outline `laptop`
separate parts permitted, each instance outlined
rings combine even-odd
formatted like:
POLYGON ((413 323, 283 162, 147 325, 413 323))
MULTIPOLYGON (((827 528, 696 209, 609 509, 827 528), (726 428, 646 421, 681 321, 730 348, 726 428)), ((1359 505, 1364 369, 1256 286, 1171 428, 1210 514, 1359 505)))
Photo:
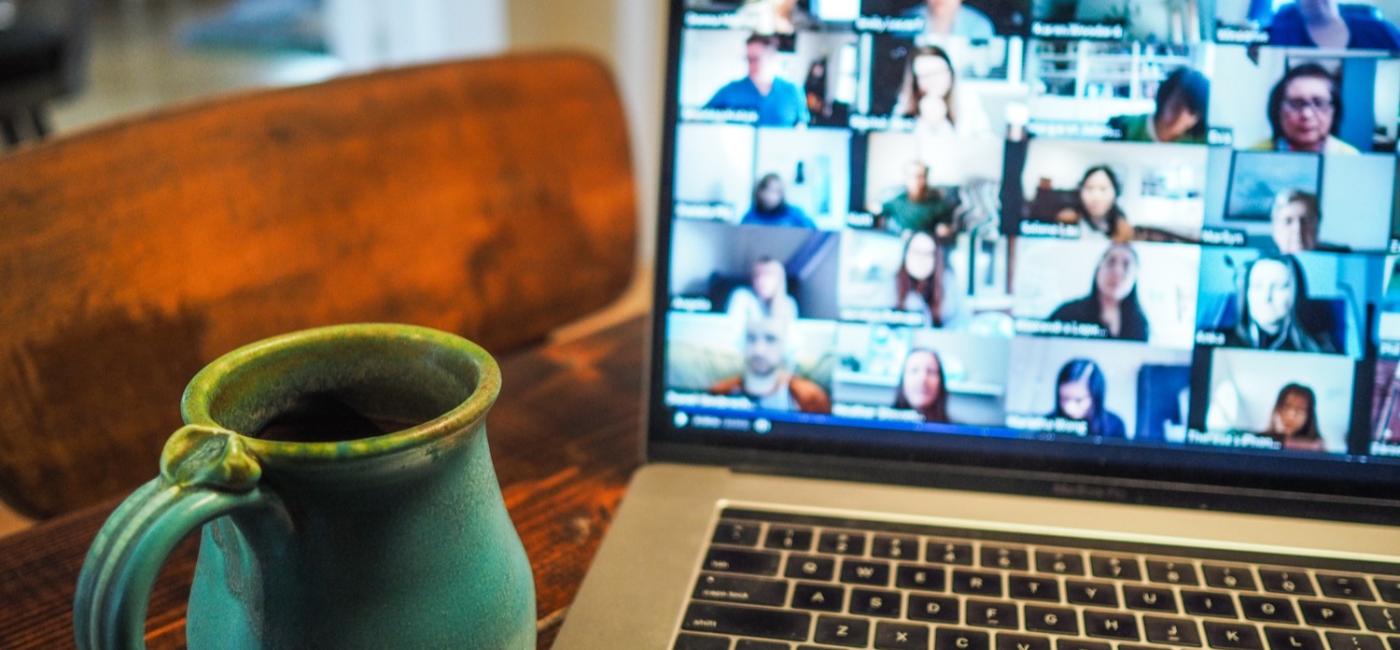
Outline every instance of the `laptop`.
POLYGON ((654 314, 647 368, 646 454, 560 632, 556 648, 1006 650, 1400 650, 1400 304, 1396 145, 1400 120, 1400 1, 863 0, 752 1, 680 0, 671 3, 654 314))

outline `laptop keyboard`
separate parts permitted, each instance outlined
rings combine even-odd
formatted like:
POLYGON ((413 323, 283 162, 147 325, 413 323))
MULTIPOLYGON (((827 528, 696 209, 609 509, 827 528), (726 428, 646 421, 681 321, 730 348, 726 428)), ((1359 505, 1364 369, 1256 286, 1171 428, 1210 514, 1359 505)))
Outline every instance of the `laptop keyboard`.
POLYGON ((911 650, 1400 650, 1400 565, 1321 559, 839 519, 731 508, 723 510, 703 558, 673 646, 674 650, 775 650, 847 648, 911 650))

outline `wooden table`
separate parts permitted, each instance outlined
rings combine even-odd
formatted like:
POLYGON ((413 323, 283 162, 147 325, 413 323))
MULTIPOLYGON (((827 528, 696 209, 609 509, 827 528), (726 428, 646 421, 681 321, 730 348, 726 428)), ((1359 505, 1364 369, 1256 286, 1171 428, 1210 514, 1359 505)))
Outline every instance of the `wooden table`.
MULTIPOLYGON (((539 648, 549 648, 625 489, 626 482, 641 460, 640 425, 644 319, 637 319, 568 343, 547 344, 502 359, 504 387, 497 405, 487 420, 493 458, 507 506, 532 562, 537 593, 539 648)), ((41 524, 0 540, 0 649, 73 647, 71 602, 79 570, 92 538, 121 498, 115 499, 41 524)), ((173 554, 152 592, 147 637, 151 649, 184 647, 185 607, 197 549, 196 537, 190 536, 173 554)), ((151 470, 154 477, 157 459, 152 458, 151 470)))

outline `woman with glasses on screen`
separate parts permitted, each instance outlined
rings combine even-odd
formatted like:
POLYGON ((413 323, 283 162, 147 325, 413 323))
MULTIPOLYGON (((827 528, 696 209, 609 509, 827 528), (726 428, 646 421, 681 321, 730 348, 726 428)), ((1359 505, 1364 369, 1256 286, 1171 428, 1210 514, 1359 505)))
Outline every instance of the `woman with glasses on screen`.
POLYGON ((915 348, 906 355, 896 393, 894 408, 915 411, 927 422, 948 423, 947 404, 948 398, 946 382, 941 358, 934 350, 923 348, 915 348))
POLYGON ((1225 343, 1230 346, 1269 350, 1327 353, 1337 352, 1328 337, 1310 330, 1304 318, 1311 303, 1308 297, 1305 279, 1296 258, 1289 256, 1267 256, 1255 260, 1246 267, 1241 301, 1241 314, 1237 326, 1225 334, 1225 343))
POLYGON ((1293 151, 1327 154, 1359 154, 1355 147, 1337 137, 1343 115, 1340 85, 1336 77, 1323 66, 1315 63, 1305 63, 1290 69, 1271 91, 1268 107, 1268 116, 1272 131, 1271 138, 1254 145, 1253 150, 1293 151))
POLYGON ((1063 365, 1056 379, 1055 406, 1051 418, 1085 423, 1085 435, 1090 437, 1126 439, 1126 428, 1122 418, 1108 410, 1105 405, 1107 383, 1103 372, 1095 362, 1087 359, 1072 359, 1063 365))
POLYGON ((1131 246, 1124 244, 1113 244, 1104 253, 1096 266, 1090 293, 1086 296, 1061 305, 1050 315, 1048 320, 1091 324, 1101 327, 1108 338, 1142 341, 1149 340, 1149 324, 1138 299, 1137 286, 1139 271, 1139 259, 1131 246))
POLYGON ((1280 390, 1271 413, 1269 428, 1263 435, 1275 439, 1286 449, 1305 451, 1326 451, 1325 446, 1318 429, 1316 409, 1316 399, 1313 389, 1297 383, 1289 383, 1280 390))

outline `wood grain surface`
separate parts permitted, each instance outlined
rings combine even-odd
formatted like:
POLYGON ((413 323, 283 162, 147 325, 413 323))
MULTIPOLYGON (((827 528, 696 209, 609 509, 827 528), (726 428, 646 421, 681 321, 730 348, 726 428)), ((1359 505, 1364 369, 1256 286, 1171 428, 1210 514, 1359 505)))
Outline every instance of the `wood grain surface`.
MULTIPOLYGON (((494 462, 510 514, 522 538, 534 570, 540 631, 538 647, 549 648, 617 507, 631 473, 641 462, 640 426, 644 320, 638 319, 575 341, 541 346, 502 360, 504 389, 487 422, 494 462)), ((88 546, 117 501, 111 500, 42 523, 28 530, 0 540, 0 647, 8 650, 73 647, 71 607, 75 583, 88 546)), ((198 541, 192 537, 182 542, 157 581, 151 600, 147 640, 151 648, 183 648, 185 607, 198 541)))
POLYGON ((398 321, 458 332, 498 352, 541 340, 553 328, 600 308, 619 295, 633 276, 636 215, 625 118, 611 77, 594 59, 564 55, 527 55, 392 70, 300 87, 228 97, 164 111, 0 157, 0 411, 0 498, 30 517, 49 517, 126 492, 151 475, 164 439, 179 425, 178 397, 192 374, 218 354, 273 334, 337 322, 398 321))

